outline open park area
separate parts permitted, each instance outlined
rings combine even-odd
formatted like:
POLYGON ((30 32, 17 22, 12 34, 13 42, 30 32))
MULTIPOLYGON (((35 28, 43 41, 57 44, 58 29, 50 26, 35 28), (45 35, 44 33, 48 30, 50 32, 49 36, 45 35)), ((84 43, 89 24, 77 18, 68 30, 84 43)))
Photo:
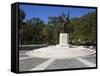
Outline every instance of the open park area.
POLYGON ((54 6, 56 7, 44 6, 43 7, 39 6, 25 5, 20 5, 19 8, 19 40, 19 70, 22 71, 30 71, 49 70, 68 69, 90 68, 95 68, 97 64, 96 58, 97 56, 97 32, 96 9, 94 8, 88 9, 90 8, 66 7, 60 7, 54 6))
MULTIPOLYGON (((20 71, 27 71, 42 70, 51 70, 60 69, 64 69, 79 68, 83 68, 92 67, 96 67, 96 54, 95 53, 91 55, 87 56, 79 57, 73 57, 69 58, 71 57, 63 58, 57 58, 59 59, 53 58, 44 58, 40 56, 41 57, 36 57, 30 56, 26 53, 28 52, 32 52, 32 50, 20 50, 19 55, 19 67, 20 71)), ((59 55, 60 57, 60 53, 59 52, 55 55, 59 55)), ((86 49, 84 50, 82 51, 89 51, 86 49)), ((94 49, 89 49, 92 50, 94 49)))

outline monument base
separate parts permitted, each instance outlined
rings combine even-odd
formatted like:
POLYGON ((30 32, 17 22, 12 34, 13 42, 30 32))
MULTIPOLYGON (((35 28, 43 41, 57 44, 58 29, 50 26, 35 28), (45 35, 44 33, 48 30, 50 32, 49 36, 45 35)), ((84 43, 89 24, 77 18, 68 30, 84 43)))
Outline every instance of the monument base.
POLYGON ((60 33, 59 44, 59 46, 64 46, 69 47, 68 40, 68 33, 60 33))

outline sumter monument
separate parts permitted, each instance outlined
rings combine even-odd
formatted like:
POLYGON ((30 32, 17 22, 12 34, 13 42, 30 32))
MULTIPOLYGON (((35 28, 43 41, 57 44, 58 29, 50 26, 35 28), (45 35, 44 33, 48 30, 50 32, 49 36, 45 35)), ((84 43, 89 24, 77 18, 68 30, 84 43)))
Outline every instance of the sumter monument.
POLYGON ((67 25, 68 27, 69 19, 69 12, 67 18, 63 13, 61 17, 60 15, 60 18, 62 21, 63 26, 62 24, 63 28, 62 31, 60 33, 59 44, 55 46, 54 44, 54 46, 50 46, 37 49, 30 51, 28 51, 25 53, 31 57, 47 58, 51 59, 49 58, 54 59, 62 59, 79 57, 83 57, 89 55, 94 54, 97 52, 95 50, 91 50, 82 46, 76 46, 78 47, 74 46, 76 47, 72 46, 74 48, 69 48, 68 39, 68 37, 69 29, 66 29, 67 25))
POLYGON ((68 27, 69 19, 69 11, 67 16, 67 18, 65 14, 62 14, 62 16, 60 16, 60 20, 61 18, 63 28, 60 34, 59 43, 60 46, 64 46, 68 47, 69 46, 68 43, 68 35, 69 31, 68 27))

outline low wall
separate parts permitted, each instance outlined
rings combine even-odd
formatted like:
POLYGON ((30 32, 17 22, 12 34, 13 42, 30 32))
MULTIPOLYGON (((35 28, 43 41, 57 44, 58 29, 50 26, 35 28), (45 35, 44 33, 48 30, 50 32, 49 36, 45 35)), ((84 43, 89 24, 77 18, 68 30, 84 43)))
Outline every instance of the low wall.
POLYGON ((43 47, 47 47, 49 45, 43 44, 41 45, 19 45, 19 50, 31 50, 43 47))

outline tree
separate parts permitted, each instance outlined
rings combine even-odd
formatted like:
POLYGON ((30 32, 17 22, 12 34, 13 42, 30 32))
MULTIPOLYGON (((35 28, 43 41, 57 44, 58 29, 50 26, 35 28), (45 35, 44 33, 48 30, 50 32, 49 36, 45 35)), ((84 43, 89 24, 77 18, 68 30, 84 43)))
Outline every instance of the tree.
POLYGON ((25 14, 23 10, 21 9, 19 9, 19 14, 18 18, 19 24, 19 28, 21 28, 22 23, 23 25, 23 20, 24 20, 26 15, 25 14))
POLYGON ((44 22, 40 19, 38 18, 33 18, 29 20, 27 20, 27 25, 31 25, 33 30, 33 31, 32 35, 33 33, 32 37, 33 35, 32 39, 33 38, 32 42, 35 44, 39 44, 46 43, 47 39, 46 38, 46 33, 47 29, 44 22))
POLYGON ((25 14, 23 10, 21 9, 19 9, 19 15, 18 19, 19 23, 19 44, 23 43, 22 42, 22 37, 24 29, 23 28, 25 24, 23 21, 25 18, 25 14))
POLYGON ((74 44, 80 44, 91 45, 95 45, 96 41, 96 13, 94 12, 86 14, 85 15, 79 18, 77 18, 71 19, 69 26, 71 30, 70 37, 71 38, 69 38, 71 43, 74 42, 74 44))

